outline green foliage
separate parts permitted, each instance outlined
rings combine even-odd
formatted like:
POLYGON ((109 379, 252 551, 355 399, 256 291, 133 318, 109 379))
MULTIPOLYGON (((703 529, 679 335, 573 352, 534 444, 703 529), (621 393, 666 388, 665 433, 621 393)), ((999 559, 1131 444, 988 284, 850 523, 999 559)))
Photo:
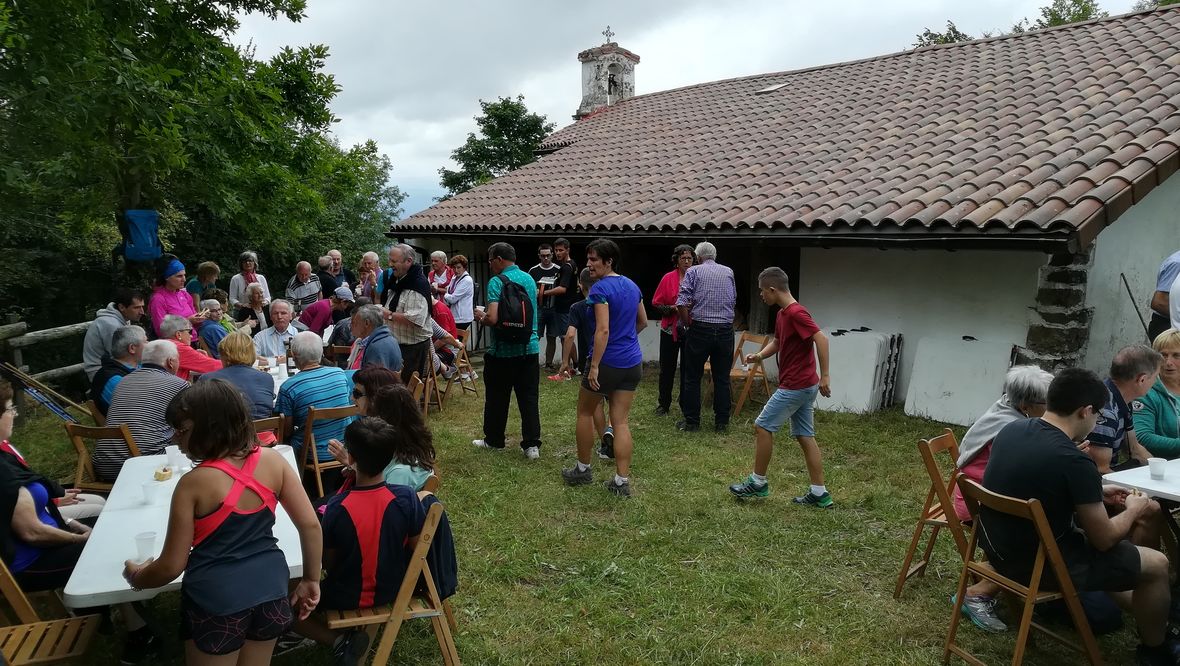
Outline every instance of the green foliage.
POLYGON ((1180 4, 1180 0, 1137 0, 1132 6, 1132 11, 1143 11, 1165 6, 1176 4, 1180 4))
POLYGON ((457 172, 440 167, 441 185, 449 192, 445 198, 461 193, 529 163, 535 159, 534 152, 545 138, 556 126, 541 115, 530 113, 525 105, 523 95, 516 98, 501 98, 495 102, 480 101, 482 115, 475 117, 481 137, 469 132, 465 143, 451 153, 451 157, 461 166, 457 172))
POLYGON ((1041 17, 1035 21, 1034 26, 1038 29, 1064 25, 1108 16, 1107 12, 1101 10, 1096 0, 1054 0, 1051 4, 1040 9, 1041 17))
POLYGON ((6 270, 0 274, 0 300, 40 324, 73 322, 105 300, 114 280, 137 280, 115 274, 106 256, 118 239, 115 212, 127 208, 155 208, 162 213, 161 235, 166 247, 190 264, 213 258, 231 271, 238 252, 248 247, 260 250, 267 265, 289 271, 297 258, 317 257, 341 238, 369 250, 379 242, 404 195, 387 184, 391 164, 370 142, 345 150, 328 136, 334 119, 329 106, 340 88, 324 69, 329 50, 321 44, 285 49, 267 61, 229 43, 227 36, 239 27, 237 15, 250 12, 297 21, 303 17, 305 0, 145 0, 134 3, 93 3, 88 0, 0 0, 0 200, 0 251, 6 256, 6 270), (51 298, 59 306, 51 311, 36 308, 51 298))
POLYGON ((947 44, 974 40, 972 36, 959 30, 952 21, 947 21, 945 32, 936 32, 926 27, 922 34, 917 35, 914 44, 916 48, 942 44, 947 44))

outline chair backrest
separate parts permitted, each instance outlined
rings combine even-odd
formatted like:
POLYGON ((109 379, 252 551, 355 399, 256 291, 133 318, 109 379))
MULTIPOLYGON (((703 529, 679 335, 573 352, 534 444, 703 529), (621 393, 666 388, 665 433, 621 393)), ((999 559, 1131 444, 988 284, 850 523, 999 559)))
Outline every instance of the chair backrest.
POLYGON ((347 360, 351 353, 352 347, 348 345, 332 345, 327 348, 327 355, 330 360, 338 365, 347 360))
POLYGON ((304 430, 304 444, 307 451, 311 451, 316 445, 314 433, 314 425, 316 420, 323 421, 351 417, 360 415, 359 408, 355 404, 346 406, 326 408, 308 407, 304 430))
POLYGON ((953 497, 954 488, 961 474, 956 464, 959 454, 958 443, 953 431, 947 427, 942 434, 933 438, 919 440, 918 447, 934 492, 944 512, 947 523, 961 555, 966 554, 967 544, 962 527, 954 510, 953 497), (944 478, 935 455, 946 451, 951 462, 951 471, 948 477, 944 478))
POLYGON ((283 424, 283 417, 279 416, 253 420, 256 434, 261 434, 265 432, 272 432, 275 436, 275 441, 281 440, 283 424))
POLYGON ((88 400, 83 404, 94 421, 97 427, 106 427, 106 417, 98 408, 94 400, 88 400))
MULTIPOLYGON (((747 343, 753 343, 757 345, 759 349, 765 346, 769 341, 771 335, 750 333, 749 331, 743 331, 739 337, 734 349, 733 358, 731 364, 731 368, 737 367, 740 363, 744 363, 744 348, 747 343)), ((753 364, 757 372, 762 372, 762 361, 757 361, 753 364)))
POLYGON ((422 395, 423 383, 416 370, 410 377, 409 381, 406 382, 406 387, 411 393, 415 401, 420 401, 422 395))
POLYGON ((120 440, 124 441, 132 458, 142 455, 127 425, 123 424, 115 426, 92 427, 74 423, 65 423, 64 427, 73 445, 78 456, 78 463, 75 473, 74 485, 81 488, 87 474, 93 480, 98 480, 91 463, 90 451, 86 444, 87 440, 93 441, 105 439, 120 440))
POLYGON ((440 485, 440 480, 436 473, 429 475, 419 490, 434 493, 436 493, 440 485))
POLYGON ((16 614, 20 622, 26 624, 40 622, 39 617, 17 582, 4 562, 0 559, 0 592, 16 614))

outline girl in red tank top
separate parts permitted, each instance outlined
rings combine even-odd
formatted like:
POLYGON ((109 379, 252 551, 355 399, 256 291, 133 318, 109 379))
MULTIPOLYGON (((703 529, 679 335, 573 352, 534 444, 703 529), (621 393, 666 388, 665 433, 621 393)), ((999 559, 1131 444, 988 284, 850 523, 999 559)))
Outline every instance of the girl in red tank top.
POLYGON ((166 417, 175 430, 177 443, 191 458, 203 461, 191 472, 180 478, 172 498, 168 529, 160 559, 138 564, 126 561, 124 575, 134 589, 164 586, 183 572, 180 634, 186 642, 186 659, 189 664, 207 663, 209 656, 238 655, 238 663, 262 663, 268 661, 277 638, 288 630, 296 617, 305 618, 318 603, 322 540, 318 521, 294 468, 276 451, 258 447, 249 409, 239 391, 227 382, 215 379, 184 389, 169 405, 166 417), (304 576, 291 594, 287 594, 289 568, 273 534, 276 505, 282 504, 300 533, 304 576))

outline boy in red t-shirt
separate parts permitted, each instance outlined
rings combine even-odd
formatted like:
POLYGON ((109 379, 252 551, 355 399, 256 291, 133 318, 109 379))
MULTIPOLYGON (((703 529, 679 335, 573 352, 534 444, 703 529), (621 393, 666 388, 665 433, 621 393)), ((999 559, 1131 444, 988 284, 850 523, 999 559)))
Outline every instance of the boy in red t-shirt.
POLYGON ((766 475, 773 449, 773 435, 787 419, 791 419, 791 434, 798 439, 804 455, 811 485, 807 493, 793 499, 795 503, 824 508, 833 507, 832 497, 825 487, 821 454, 815 439, 813 408, 817 392, 830 397, 830 381, 828 373, 828 341, 805 308, 790 293, 788 276, 781 268, 770 267, 759 274, 760 297, 766 304, 780 306, 775 325, 775 336, 760 352, 745 356, 746 363, 755 363, 778 353, 779 385, 755 421, 755 459, 753 472, 747 479, 728 487, 737 498, 765 498, 770 494, 766 475), (819 373, 816 372, 815 355, 819 361, 819 373))

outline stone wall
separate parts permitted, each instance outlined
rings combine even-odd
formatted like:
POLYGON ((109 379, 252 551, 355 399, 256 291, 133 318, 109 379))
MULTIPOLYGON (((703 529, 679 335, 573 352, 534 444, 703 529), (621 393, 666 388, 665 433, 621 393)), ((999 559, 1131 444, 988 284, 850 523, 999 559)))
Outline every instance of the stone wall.
POLYGON ((1040 269, 1033 318, 1029 327, 1025 347, 1018 351, 1018 363, 1037 365, 1052 372, 1061 368, 1079 365, 1089 340, 1090 323, 1093 317, 1093 308, 1086 305, 1086 293, 1089 270, 1092 264, 1092 253, 1088 250, 1077 254, 1064 253, 1051 255, 1047 263, 1040 269))

